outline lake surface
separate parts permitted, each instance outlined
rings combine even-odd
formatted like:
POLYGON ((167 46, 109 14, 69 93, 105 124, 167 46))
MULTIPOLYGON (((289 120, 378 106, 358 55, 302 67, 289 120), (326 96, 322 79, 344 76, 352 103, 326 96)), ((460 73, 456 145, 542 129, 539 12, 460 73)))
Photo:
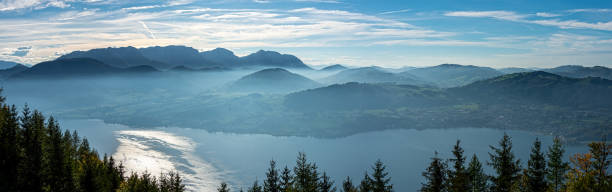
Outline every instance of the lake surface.
MULTIPOLYGON (((190 190, 200 191, 215 191, 220 181, 227 181, 235 190, 249 187, 256 179, 262 184, 270 160, 274 159, 279 167, 293 167, 298 152, 305 152, 309 160, 316 162, 320 169, 327 172, 340 188, 342 180, 349 176, 358 184, 365 171, 369 171, 374 162, 380 158, 387 167, 396 191, 415 191, 420 188, 423 179, 421 174, 428 165, 434 151, 438 151, 441 158, 451 157, 451 150, 457 139, 461 139, 466 156, 470 157, 475 153, 483 163, 489 160, 490 145, 495 145, 503 135, 503 130, 476 128, 439 129, 421 130, 403 129, 364 133, 342 138, 328 139, 305 137, 281 137, 258 134, 213 133, 200 129, 166 127, 160 128, 133 128, 116 124, 107 124, 100 120, 79 120, 65 119, 59 121, 63 129, 77 130, 83 136, 102 154, 107 153, 122 161, 127 169, 140 172, 147 171, 155 175, 172 170, 178 170, 190 190)), ((552 143, 552 137, 520 131, 506 131, 512 138, 515 155, 525 164, 528 158, 531 146, 537 136, 542 139, 544 150, 552 143)), ((587 148, 583 146, 567 146, 566 156, 579 152, 586 152, 587 148)))

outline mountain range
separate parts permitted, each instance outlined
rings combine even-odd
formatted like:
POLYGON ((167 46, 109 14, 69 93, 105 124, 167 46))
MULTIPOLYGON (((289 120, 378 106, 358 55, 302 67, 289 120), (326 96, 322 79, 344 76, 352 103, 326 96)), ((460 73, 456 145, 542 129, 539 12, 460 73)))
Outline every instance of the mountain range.
MULTIPOLYGON (((144 48, 126 47, 93 49, 86 51, 75 51, 59 57, 56 61, 64 61, 70 59, 90 58, 99 62, 97 63, 90 60, 73 60, 83 62, 83 66, 76 67, 71 69, 61 66, 40 68, 35 65, 31 70, 50 70, 46 72, 39 71, 36 76, 40 77, 44 74, 52 76, 78 76, 98 70, 97 74, 108 74, 122 70, 103 70, 109 67, 128 69, 127 71, 138 72, 138 68, 145 72, 153 70, 142 66, 148 66, 163 71, 188 72, 215 71, 241 69, 255 70, 269 68, 302 69, 310 72, 304 74, 326 84, 340 84, 350 82, 373 83, 388 83, 435 86, 445 88, 464 86, 477 81, 514 73, 537 71, 543 71, 567 77, 579 78, 590 77, 599 77, 612 80, 612 69, 600 66, 588 67, 574 65, 562 66, 554 68, 544 69, 510 68, 497 69, 467 65, 445 64, 429 67, 404 67, 396 69, 374 66, 370 67, 350 68, 338 64, 329 66, 319 70, 313 70, 295 56, 271 51, 261 50, 243 57, 239 57, 229 50, 221 48, 201 52, 191 47, 171 45, 162 47, 158 46, 144 48), (109 66, 103 68, 99 63, 109 66), (91 66, 95 69, 86 69, 91 66)), ((0 78, 6 79, 10 76, 18 76, 22 79, 31 76, 27 74, 18 75, 22 72, 26 72, 24 66, 11 62, 0 62, 0 68, 8 67, 0 72, 0 78), (9 67, 19 66, 15 68, 9 67)), ((39 64, 51 65, 62 64, 63 62, 48 61, 39 64)))
POLYGON ((243 57, 238 57, 232 52, 226 49, 220 48, 208 51, 200 52, 194 48, 183 46, 173 46, 162 47, 158 46, 138 49, 134 47, 104 48, 85 51, 75 51, 60 57, 58 59, 77 58, 92 58, 112 66, 122 68, 144 65, 155 67, 157 69, 164 70, 179 66, 185 66, 195 69, 215 67, 236 68, 271 67, 277 67, 301 69, 311 69, 298 58, 292 55, 277 53, 279 52, 261 50, 243 57))
POLYGON ((362 67, 360 68, 356 68, 343 70, 339 72, 328 77, 323 78, 319 81, 329 84, 339 84, 351 82, 368 83, 394 83, 403 84, 422 85, 426 82, 421 81, 416 78, 409 75, 400 75, 395 73, 387 72, 375 67, 362 67))
POLYGON ((571 78, 541 71, 515 73, 478 81, 464 86, 449 88, 420 87, 408 85, 346 83, 292 93, 285 96, 284 105, 290 110, 306 114, 316 113, 317 115, 302 121, 311 122, 331 122, 330 126, 339 123, 354 130, 369 130, 376 126, 377 130, 407 127, 418 129, 467 127, 493 127, 503 129, 525 130, 564 136, 567 141, 599 140, 602 135, 612 135, 612 80, 595 77, 571 78), (332 122, 328 119, 340 119, 332 122))
POLYGON ((421 68, 417 68, 400 73, 402 75, 413 77, 416 77, 421 80, 433 83, 440 87, 454 87, 459 86, 466 85, 475 81, 495 77, 504 74, 492 68, 486 67, 480 67, 469 65, 445 64, 441 65, 421 68))
POLYGON ((106 75, 126 74, 137 73, 143 73, 160 72, 152 67, 147 65, 133 66, 125 68, 120 68, 111 66, 94 59, 88 58, 70 58, 68 59, 59 59, 40 63, 29 68, 23 70, 8 77, 10 80, 29 79, 60 79, 74 77, 88 77, 106 75))

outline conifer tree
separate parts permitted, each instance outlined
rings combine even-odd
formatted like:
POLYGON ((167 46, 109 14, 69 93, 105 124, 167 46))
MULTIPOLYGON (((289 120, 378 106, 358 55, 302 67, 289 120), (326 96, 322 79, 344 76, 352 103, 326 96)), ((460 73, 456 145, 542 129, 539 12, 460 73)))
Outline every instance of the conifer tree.
POLYGON ((499 148, 493 147, 495 146, 490 146, 494 153, 489 153, 490 159, 489 165, 493 167, 497 175, 491 178, 492 182, 491 190, 498 192, 509 192, 514 184, 519 180, 520 165, 520 161, 515 159, 515 157, 512 151, 512 144, 510 136, 509 137, 505 132, 503 137, 499 143, 499 148))
POLYGON ((217 189, 218 192, 230 192, 230 190, 227 184, 228 183, 222 182, 218 188, 217 189))
POLYGON ((21 162, 19 176, 21 177, 20 181, 21 191, 43 191, 43 148, 43 140, 45 139, 44 128, 44 118, 40 112, 35 111, 31 114, 27 105, 22 113, 21 122, 23 129, 22 142, 24 158, 21 162))
POLYGON ((72 174, 69 170, 65 164, 68 162, 65 158, 67 158, 65 154, 61 131, 58 126, 53 117, 48 118, 47 128, 46 129, 48 137, 45 144, 46 148, 45 150, 47 155, 46 160, 46 168, 47 168, 45 173, 46 177, 46 183, 48 184, 51 191, 67 191, 75 186, 70 186, 71 184, 69 181, 72 174))
POLYGON ((533 192, 546 191, 548 188, 548 184, 546 180, 546 160, 541 150, 541 142, 537 137, 535 142, 534 142, 530 157, 528 161, 528 167, 524 173, 527 181, 527 190, 533 192))
POLYGON ((334 187, 334 183, 329 176, 327 176, 326 172, 323 172, 323 173, 320 180, 319 185, 320 192, 334 192, 337 190, 335 186, 334 187))
POLYGON ((488 180, 487 176, 484 172, 482 166, 482 165, 475 154, 474 154, 471 160, 467 169, 468 178, 468 188, 470 192, 482 192, 487 190, 487 180, 488 180))
POLYGON ((279 190, 282 192, 286 192, 290 191, 293 184, 293 177, 291 174, 291 170, 286 166, 285 166, 282 171, 280 178, 279 190))
POLYGON ((553 145, 549 147, 547 155, 548 159, 547 178, 550 183, 550 188, 552 192, 557 192, 561 191, 564 186, 565 180, 565 175, 569 168, 569 163, 563 161, 565 151, 562 145, 560 138, 556 137, 555 136, 553 145))
POLYGON ((374 166, 372 167, 373 171, 371 178, 371 187, 373 192, 389 192, 393 191, 393 187, 390 183, 390 177, 389 179, 388 174, 386 171, 386 166, 382 163, 381 159, 377 160, 374 166))
POLYGON ((266 174, 266 180, 264 181, 264 185, 263 190, 266 192, 278 192, 280 191, 280 187, 279 186, 280 180, 279 176, 278 171, 276 168, 276 162, 273 160, 270 161, 270 166, 266 174))
POLYGON ((307 192, 318 191, 318 183, 319 177, 317 172, 317 168, 316 164, 313 164, 308 162, 304 153, 300 152, 298 156, 294 169, 295 179, 294 177, 293 189, 298 192, 307 192))
POLYGON ((358 191, 356 187, 355 189, 354 183, 353 185, 351 178, 347 176, 347 177, 343 182, 342 186, 343 192, 356 192, 358 191))
POLYGON ((435 152, 435 155, 426 171, 421 174, 426 178, 426 183, 422 183, 422 187, 420 191, 425 192, 442 192, 447 191, 447 164, 440 159, 437 152, 435 152))
POLYGON ((259 185, 257 180, 256 180, 251 187, 252 188, 249 188, 248 192, 262 192, 262 187, 260 186, 259 185))
POLYGON ((465 158, 463 155, 464 150, 460 147, 460 140, 457 140, 452 152, 454 157, 448 160, 453 164, 453 169, 448 171, 448 175, 449 191, 454 192, 467 192, 469 188, 468 183, 469 178, 465 166, 465 158))
MULTIPOLYGON (((17 113, 15 106, 9 106, 0 101, 0 104, 0 154, 0 176, 0 189, 3 189, 7 191, 17 191, 18 171, 19 162, 22 161, 21 156, 21 149, 20 145, 21 131, 19 125, 17 113)), ((0 96, 0 100, 4 101, 4 97, 0 96)))
POLYGON ((367 171, 365 172, 364 173, 364 177, 360 183, 359 187, 359 191, 362 192, 371 192, 372 190, 372 179, 369 175, 367 171))

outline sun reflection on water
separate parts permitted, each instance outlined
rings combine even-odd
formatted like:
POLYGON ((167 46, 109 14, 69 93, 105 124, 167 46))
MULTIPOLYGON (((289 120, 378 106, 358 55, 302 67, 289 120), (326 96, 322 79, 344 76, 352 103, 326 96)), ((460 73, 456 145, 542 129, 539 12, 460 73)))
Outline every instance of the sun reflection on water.
POLYGON ((179 172, 184 180, 187 188, 194 191, 214 191, 221 180, 219 172, 211 165, 192 153, 195 151, 196 144, 190 138, 174 135, 163 131, 149 130, 121 130, 114 132, 119 143, 116 153, 112 155, 122 162, 128 171, 135 171, 141 173, 146 171, 156 176, 169 171, 175 170, 179 172))

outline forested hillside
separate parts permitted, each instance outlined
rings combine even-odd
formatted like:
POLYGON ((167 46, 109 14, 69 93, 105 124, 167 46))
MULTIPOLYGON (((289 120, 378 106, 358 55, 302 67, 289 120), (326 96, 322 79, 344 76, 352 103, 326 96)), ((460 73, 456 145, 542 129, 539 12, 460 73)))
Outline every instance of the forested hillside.
POLYGON ((100 157, 96 150, 90 146, 86 138, 80 138, 77 132, 62 131, 57 121, 52 117, 46 118, 37 110, 32 110, 26 105, 22 111, 17 113, 17 107, 4 103, 5 98, 0 97, 0 191, 28 191, 35 192, 39 191, 76 192, 81 191, 85 192, 132 191, 171 191, 176 192, 186 190, 178 173, 172 172, 155 177, 147 173, 128 173, 123 167, 121 162, 117 162, 114 158, 106 155, 100 157))

